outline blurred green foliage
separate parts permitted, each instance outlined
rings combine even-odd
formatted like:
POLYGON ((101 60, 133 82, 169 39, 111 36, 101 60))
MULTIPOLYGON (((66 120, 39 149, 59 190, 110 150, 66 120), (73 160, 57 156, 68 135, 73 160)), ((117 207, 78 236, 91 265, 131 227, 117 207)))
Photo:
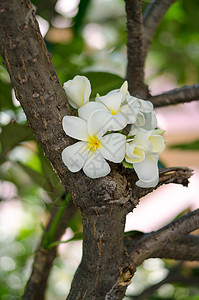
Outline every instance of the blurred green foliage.
MULTIPOLYGON (((46 224, 50 213, 54 208, 62 204, 61 198, 64 190, 52 168, 39 147, 31 131, 27 126, 24 114, 13 95, 11 84, 8 74, 0 57, 0 178, 1 182, 0 215, 0 299, 5 300, 20 299, 27 280, 30 275, 33 257, 42 235, 41 223, 46 224), (12 219, 15 223, 13 228, 12 219)), ((49 30, 45 38, 48 50, 52 55, 53 63, 62 84, 76 75, 81 74, 87 76, 91 82, 92 88, 92 98, 98 93, 102 95, 121 86, 125 74, 126 62, 126 37, 124 0, 104 0, 99 1, 85 0, 77 1, 77 6, 70 11, 61 13, 57 8, 57 0, 33 0, 37 14, 48 22, 49 30), (55 40, 51 34, 53 28, 57 28, 55 40), (66 37, 60 34, 63 29, 66 37)), ((147 79, 148 82, 162 74, 172 74, 175 78, 177 84, 190 84, 198 82, 199 54, 199 43, 198 39, 199 25, 198 19, 199 5, 198 0, 178 0, 169 10, 159 27, 154 37, 146 63, 154 70, 147 79)), ((47 300, 64 299, 66 291, 61 292, 60 288, 53 287, 60 278, 60 271, 69 286, 74 269, 65 265, 64 259, 56 258, 52 273, 54 285, 49 285, 47 293, 47 300), (71 275, 62 274, 66 268, 71 275)), ((168 293, 159 291, 148 299, 177 299, 181 300, 190 299, 195 300, 199 299, 199 287, 189 288, 185 286, 173 285, 168 293)), ((81 240, 81 218, 78 212, 70 222, 70 228, 75 234, 69 241, 81 240)), ((183 149, 198 149, 198 141, 192 144, 177 146, 183 149)), ((144 273, 142 281, 148 282, 148 274, 144 273)), ((150 1, 144 0, 142 9, 145 9, 150 1)), ((199 276, 195 270, 194 276, 199 276)), ((165 262, 164 269, 168 267, 165 262)))

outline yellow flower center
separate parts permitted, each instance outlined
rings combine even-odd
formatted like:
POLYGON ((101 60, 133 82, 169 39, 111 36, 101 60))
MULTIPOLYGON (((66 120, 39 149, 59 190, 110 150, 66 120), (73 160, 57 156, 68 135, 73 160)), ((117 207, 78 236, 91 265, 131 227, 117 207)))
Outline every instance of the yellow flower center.
POLYGON ((101 145, 101 143, 96 136, 93 136, 88 139, 89 144, 88 142, 89 148, 93 151, 94 151, 100 147, 101 145))
POLYGON ((110 110, 112 115, 116 115, 117 113, 118 112, 111 109, 110 110))

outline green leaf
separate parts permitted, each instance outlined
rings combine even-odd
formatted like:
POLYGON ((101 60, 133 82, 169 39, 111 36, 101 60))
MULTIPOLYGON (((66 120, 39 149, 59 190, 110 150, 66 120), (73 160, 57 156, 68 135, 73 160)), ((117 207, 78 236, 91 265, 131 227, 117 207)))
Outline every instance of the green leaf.
POLYGON ((105 72, 87 72, 87 73, 80 74, 84 76, 85 76, 90 80, 92 89, 91 97, 94 98, 96 95, 98 93, 103 96, 112 90, 120 88, 123 82, 123 80, 120 76, 113 74, 105 72))
POLYGON ((123 159, 122 163, 125 168, 127 168, 134 169, 133 164, 131 164, 127 162, 124 160, 123 159))
POLYGON ((195 141, 187 143, 173 145, 169 147, 172 149, 176 149, 185 150, 190 150, 199 151, 199 140, 195 140, 195 141))
POLYGON ((8 125, 4 126, 2 126, 2 130, 0 134, 1 146, 1 159, 6 156, 8 152, 12 150, 12 149, 20 144, 20 143, 31 140, 34 140, 34 137, 32 132, 26 125, 14 123, 9 123, 8 125))
POLYGON ((48 249, 55 247, 60 244, 65 243, 76 241, 82 240, 83 238, 83 232, 77 232, 79 233, 75 233, 73 237, 73 238, 70 239, 66 241, 57 241, 50 244, 49 243, 48 249))
POLYGON ((66 208, 70 200, 71 196, 69 193, 68 193, 64 201, 62 206, 59 209, 57 213, 49 230, 44 236, 42 243, 43 248, 45 249, 49 249, 50 244, 51 244, 56 231, 59 223, 66 208))
POLYGON ((136 230, 131 230, 133 231, 128 231, 124 233, 124 236, 125 238, 131 236, 132 237, 136 237, 144 235, 144 233, 140 231, 136 230))

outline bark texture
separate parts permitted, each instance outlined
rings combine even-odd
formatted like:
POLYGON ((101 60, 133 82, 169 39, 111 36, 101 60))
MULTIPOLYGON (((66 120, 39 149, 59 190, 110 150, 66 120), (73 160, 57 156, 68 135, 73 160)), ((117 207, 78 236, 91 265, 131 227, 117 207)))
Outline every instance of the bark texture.
POLYGON ((178 88, 156 95, 150 97, 149 100, 153 103, 154 107, 161 107, 183 103, 187 103, 195 100, 199 100, 199 84, 197 84, 190 86, 186 86, 178 88))
POLYGON ((112 206, 112 210, 105 207, 101 208, 91 209, 88 218, 88 214, 83 214, 83 225, 84 230, 83 239, 83 258, 72 285, 71 291, 67 299, 91 299, 95 300, 100 299, 109 299, 108 294, 114 284, 118 279, 120 275, 120 271, 123 266, 123 236, 125 221, 125 212, 119 204, 118 206, 112 206), (87 288, 88 289, 84 290, 85 280, 88 281, 87 288), (95 238, 95 244, 90 240, 95 238), (92 246, 88 249, 87 244, 92 246), (106 277, 103 276, 107 273, 106 277))
MULTIPOLYGON (((104 178, 92 180, 85 176, 82 171, 75 173, 68 172, 61 159, 61 151, 74 141, 66 136, 62 128, 62 116, 71 114, 65 93, 58 79, 36 21, 33 7, 29 0, 13 1, 1 0, 0 5, 0 51, 5 65, 10 75, 17 99, 19 100, 27 117, 28 124, 32 129, 42 149, 54 168, 64 187, 71 193, 73 202, 81 209, 84 229, 83 256, 82 261, 75 275, 68 299, 107 299, 122 299, 134 271, 134 267, 142 261, 143 257, 135 257, 134 264, 129 266, 129 262, 124 259, 123 246, 123 233, 126 214, 131 211, 139 203, 139 199, 155 189, 140 189, 135 184, 137 177, 134 171, 125 169, 120 165, 112 166, 112 172, 104 178)), ((126 0, 128 39, 128 51, 129 65, 127 75, 132 93, 137 96, 145 97, 148 93, 143 83, 142 33, 141 0, 126 0)), ((175 183, 187 186, 189 178, 193 172, 187 168, 171 168, 160 171, 160 182, 156 188, 163 184, 175 183)), ((36 287, 36 282, 41 275, 46 265, 50 266, 55 253, 49 256, 49 261, 44 250, 40 249, 38 256, 39 265, 35 264, 32 277, 29 282, 33 279, 32 286, 36 287)), ((160 241, 165 245, 163 237, 160 241)))
POLYGON ((148 88, 143 82, 144 76, 144 68, 143 45, 143 33, 142 10, 142 0, 125 0, 125 4, 127 20, 127 56, 128 60, 126 77, 127 77, 129 87, 129 91, 131 95, 139 97, 146 100, 149 95, 148 88))

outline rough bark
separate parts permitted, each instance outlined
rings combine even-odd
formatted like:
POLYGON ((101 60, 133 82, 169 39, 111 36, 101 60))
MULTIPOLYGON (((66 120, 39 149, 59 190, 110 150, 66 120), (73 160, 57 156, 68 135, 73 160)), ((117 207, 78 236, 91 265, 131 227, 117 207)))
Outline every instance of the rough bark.
POLYGON ((184 216, 183 216, 164 227, 157 231, 144 236, 141 240, 136 243, 131 252, 130 255, 132 263, 132 266, 134 269, 139 265, 146 259, 152 256, 156 252, 165 247, 170 243, 174 243, 174 242, 183 238, 191 232, 199 228, 199 209, 194 211, 184 216))
POLYGON ((191 235, 189 235, 184 237, 178 241, 172 242, 168 242, 164 247, 159 249, 153 253, 150 257, 155 258, 155 257, 160 258, 165 258, 178 260, 195 261, 199 261, 199 236, 191 235))
MULTIPOLYGON (((97 299, 121 299, 131 276, 131 268, 124 266, 121 270, 123 252, 122 247, 123 232, 125 215, 137 205, 140 198, 154 190, 155 189, 142 189, 135 186, 137 178, 134 172, 125 169, 120 166, 112 167, 112 172, 105 178, 92 180, 85 176, 82 171, 74 174, 68 171, 62 162, 61 155, 62 150, 73 142, 70 138, 66 137, 61 124, 63 116, 71 113, 64 91, 58 79, 36 21, 33 8, 29 0, 13 1, 2 0, 0 4, 0 51, 5 65, 10 75, 17 99, 19 100, 27 117, 28 124, 32 129, 42 149, 54 168, 64 187, 71 193, 73 201, 81 210, 83 216, 84 236, 84 251, 82 261, 74 279, 69 299, 90 299, 91 295, 97 299), (81 289, 77 282, 82 282, 81 289)), ((142 84, 143 72, 143 60, 139 58, 142 50, 141 37, 142 26, 140 14, 141 10, 141 1, 126 0, 128 14, 132 3, 133 7, 132 19, 129 19, 128 32, 135 32, 135 38, 129 40, 128 48, 139 49, 133 59, 129 72, 129 82, 135 81, 131 87, 135 86, 136 96, 142 96, 142 90, 146 92, 142 84), (137 71, 132 72, 132 66, 137 71), (135 64, 138 59, 138 65, 135 64)), ((183 168, 165 170, 161 171, 159 186, 165 183, 176 183, 186 185, 191 174, 191 170, 183 168)), ((41 250, 41 257, 44 257, 41 250)))
POLYGON ((118 279, 120 275, 120 270, 123 265, 123 236, 125 221, 125 214, 122 206, 118 205, 118 206, 113 205, 111 210, 106 207, 91 209, 90 210, 89 214, 83 213, 83 229, 84 227, 83 236, 83 254, 82 261, 75 276, 75 280, 73 281, 70 293, 67 299, 97 299, 109 299, 108 295, 113 285, 118 279), (86 291, 84 287, 85 281, 88 281, 86 291), (95 243, 91 242, 91 239, 95 239, 95 243), (92 245, 88 250, 88 244, 92 245), (103 274, 107 274, 106 278, 103 274))
MULTIPOLYGON (((174 241, 168 241, 166 245, 156 250, 151 254, 150 254, 148 258, 158 258, 173 259, 177 260, 194 261, 199 261, 199 236, 191 235, 187 235, 189 236, 184 236, 178 240, 174 241)), ((142 237, 149 235, 142 233, 144 234, 139 233, 139 234, 131 236, 129 236, 125 238, 124 243, 126 251, 130 254, 133 250, 135 246, 142 237)))
POLYGON ((139 97, 145 99, 149 96, 148 87, 143 83, 144 75, 144 69, 143 46, 143 34, 142 11, 142 0, 125 0, 125 4, 127 20, 127 57, 128 61, 127 68, 127 72, 126 76, 128 81, 129 87, 129 91, 131 95, 139 97))
POLYGON ((149 100, 153 103, 154 107, 161 107, 183 103, 188 103, 195 100, 199 100, 199 84, 197 84, 190 86, 186 86, 174 89, 160 94, 156 95, 150 97, 149 100))

